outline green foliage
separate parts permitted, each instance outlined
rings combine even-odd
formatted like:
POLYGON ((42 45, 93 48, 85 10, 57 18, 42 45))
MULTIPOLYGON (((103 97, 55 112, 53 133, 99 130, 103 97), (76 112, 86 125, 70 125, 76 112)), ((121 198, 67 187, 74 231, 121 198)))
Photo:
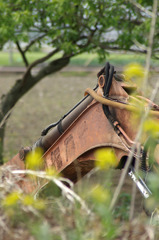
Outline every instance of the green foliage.
POLYGON ((30 230, 33 235, 34 236, 36 240, 52 240, 51 228, 48 222, 44 221, 46 222, 34 223, 33 226, 30 226, 30 230))
POLYGON ((149 118, 145 120, 143 127, 144 131, 146 132, 148 136, 150 136, 154 139, 158 139, 159 133, 159 123, 158 119, 155 119, 149 118))
POLYGON ((60 197, 61 195, 61 191, 56 184, 51 181, 52 182, 50 182, 41 189, 38 195, 39 197, 45 199, 47 196, 47 198, 50 197, 60 197))
POLYGON ((127 193, 121 193, 119 197, 118 203, 119 202, 115 208, 114 207, 113 213, 115 217, 116 218, 120 221, 127 221, 129 218, 130 205, 131 201, 131 195, 127 193))
MULTIPOLYGON (((150 17, 143 14, 141 10, 135 8, 133 4, 120 0, 111 1, 105 0, 76 0, 48 1, 37 0, 27 1, 19 0, 15 1, 9 0, 0 0, 0 44, 1 48, 9 39, 18 42, 22 41, 27 44, 33 40, 35 45, 40 42, 39 48, 42 43, 46 43, 52 47, 64 52, 65 55, 75 55, 80 52, 95 51, 99 54, 99 58, 103 60, 108 48, 130 49, 134 42, 135 37, 140 43, 147 44, 147 36, 149 32, 150 24, 150 17), (109 38, 108 36, 112 29, 116 34, 109 38)), ((143 6, 146 8, 152 9, 152 1, 142 1, 143 6)), ((157 42, 158 36, 156 33, 155 40, 155 48, 157 48, 157 42)))
POLYGON ((145 202, 145 208, 150 215, 151 213, 152 220, 153 218, 154 216, 154 221, 155 222, 152 222, 153 224, 158 226, 158 222, 159 208, 159 193, 158 195, 159 189, 158 183, 159 179, 159 172, 157 171, 158 172, 154 171, 150 171, 152 172, 148 175, 147 182, 147 183, 150 188, 152 192, 152 196, 149 197, 145 202), (153 211, 154 213, 156 210, 157 214, 155 212, 155 217, 154 215, 153 217, 153 211), (157 222, 156 220, 157 218, 157 222))

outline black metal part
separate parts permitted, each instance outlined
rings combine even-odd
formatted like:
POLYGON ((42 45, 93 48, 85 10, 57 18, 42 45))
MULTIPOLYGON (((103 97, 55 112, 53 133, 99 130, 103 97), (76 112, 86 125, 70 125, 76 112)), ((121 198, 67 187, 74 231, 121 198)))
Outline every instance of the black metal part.
MULTIPOLYGON (((48 126, 43 130, 42 129, 41 136, 45 136, 48 132, 48 131, 59 124, 60 124, 61 121, 66 117, 75 109, 90 95, 87 95, 80 101, 68 112, 58 121, 54 123, 53 123, 48 126)), ((98 83, 95 88, 92 90, 96 90, 98 87, 98 83)))
POLYGON ((62 120, 60 120, 58 126, 58 130, 61 135, 64 131, 63 127, 62 126, 62 120))
MULTIPOLYGON (((142 194, 145 198, 148 198, 152 194, 150 190, 147 186, 145 182, 143 180, 137 173, 133 166, 134 165, 131 165, 128 173, 131 178, 136 184, 142 194)), ((105 98, 109 98, 109 93, 113 78, 114 71, 114 67, 112 66, 108 63, 106 63, 104 70, 105 80, 105 84, 103 88, 105 98)), ((118 126, 119 124, 114 118, 111 114, 109 110, 109 107, 105 105, 103 105, 103 109, 104 113, 117 134, 119 135, 120 133, 120 131, 118 131, 118 126)), ((141 164, 142 168, 145 172, 147 172, 146 163, 146 158, 147 154, 146 151, 143 151, 141 164)))
MULTIPOLYGON (((113 77, 114 71, 114 66, 110 65, 109 62, 107 62, 104 69, 105 80, 105 84, 103 88, 104 93, 104 97, 107 98, 109 98, 109 94, 110 88, 112 84, 113 77)), ((114 124, 114 122, 117 122, 111 114, 109 110, 109 107, 105 105, 102 105, 104 113, 112 126, 117 133, 118 134, 117 128, 114 124)))

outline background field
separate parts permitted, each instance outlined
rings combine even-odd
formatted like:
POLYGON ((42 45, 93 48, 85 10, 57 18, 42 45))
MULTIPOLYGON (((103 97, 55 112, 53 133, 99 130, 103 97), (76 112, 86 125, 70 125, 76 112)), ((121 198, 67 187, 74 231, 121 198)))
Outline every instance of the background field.
MULTIPOLYGON (((137 62, 143 65, 145 64, 145 55, 143 54, 126 53, 125 51, 117 53, 109 52, 106 57, 103 61, 99 61, 97 54, 93 53, 84 53, 72 58, 70 64, 70 66, 85 66, 83 67, 90 66, 98 66, 100 67, 102 63, 103 65, 107 60, 109 61, 116 66, 123 66, 126 64, 133 62, 137 62)), ((0 51, 0 66, 24 66, 23 62, 19 53, 13 51, 12 56, 12 62, 10 62, 10 56, 8 52, 0 51)), ((44 52, 28 52, 27 56, 29 63, 30 63, 46 55, 48 53, 44 52)), ((153 60, 152 59, 151 64, 154 68, 158 66, 158 60, 153 60)), ((53 57, 48 61, 55 58, 55 57, 53 57)), ((58 54, 57 53, 56 57, 60 55, 58 54)))

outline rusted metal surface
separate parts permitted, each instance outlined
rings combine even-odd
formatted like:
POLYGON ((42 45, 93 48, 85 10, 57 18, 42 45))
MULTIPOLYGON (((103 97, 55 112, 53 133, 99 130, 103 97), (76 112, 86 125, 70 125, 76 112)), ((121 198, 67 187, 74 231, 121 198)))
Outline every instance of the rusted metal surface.
MULTIPOLYGON (((65 118, 61 121, 61 128, 62 128, 64 132, 70 125, 79 115, 92 101, 94 99, 90 96, 88 96, 78 107, 65 118)), ((41 137, 33 146, 33 148, 36 148, 37 146, 41 147, 45 150, 46 150, 60 137, 61 133, 59 131, 58 126, 56 126, 45 136, 41 137)))
POLYGON ((26 148, 21 148, 19 152, 19 158, 22 160, 24 160, 26 155, 28 154, 26 153, 29 153, 32 149, 29 147, 24 147, 26 148))
MULTIPOLYGON (((21 179, 18 183, 21 188, 22 188, 24 192, 28 193, 32 193, 36 190, 37 186, 37 183, 34 181, 30 179, 32 178, 27 178, 25 174, 20 174, 21 179)), ((6 166, 10 166, 12 169, 13 171, 13 169, 24 170, 26 169, 25 163, 23 159, 23 157, 21 160, 21 156, 19 153, 13 157, 10 161, 5 164, 6 166)), ((27 148, 28 150, 28 147, 27 148)))
MULTIPOLYGON (((87 173, 94 167, 94 163, 96 159, 96 150, 103 147, 106 148, 110 147, 114 149, 116 155, 119 163, 123 156, 127 156, 135 138, 137 129, 132 123, 131 120, 134 113, 132 112, 129 103, 129 92, 134 90, 135 86, 129 86, 121 82, 119 82, 113 79, 109 94, 110 100, 112 102, 122 103, 120 107, 116 106, 115 104, 110 106, 109 108, 112 115, 116 120, 115 124, 119 132, 116 133, 103 112, 102 103, 93 100, 93 96, 89 96, 65 118, 61 121, 60 129, 59 131, 59 126, 54 127, 47 135, 42 137, 34 144, 32 148, 27 147, 20 150, 20 152, 12 159, 6 165, 14 165, 16 168, 25 169, 25 155, 30 149, 34 149, 38 146, 42 147, 45 151, 43 158, 45 164, 45 168, 49 168, 53 166, 66 177, 75 182, 87 173), (123 108, 128 105, 128 108, 123 108), (118 126, 119 122, 121 126, 118 126)), ((36 188, 36 182, 29 180, 20 182, 23 189, 27 192, 33 192, 36 188)), ((99 87, 96 93, 103 100, 103 85, 105 80, 102 75, 99 79, 99 87)), ((157 105, 151 103, 152 107, 157 111, 158 109, 157 105)), ((144 101, 149 104, 149 99, 144 101)))
MULTIPOLYGON (((95 167, 95 161, 97 160, 96 156, 96 152, 97 148, 94 148, 85 153, 79 157, 74 161, 62 170, 61 173, 62 173, 64 177, 69 178, 71 181, 76 182, 89 172, 95 167)), ((125 151, 118 148, 114 148, 114 151, 116 155, 117 159, 121 159, 123 157, 129 155, 125 151)), ((98 150, 100 148, 104 148, 98 146, 98 150)), ((105 146, 105 148, 111 147, 109 146, 105 146)))
POLYGON ((77 120, 72 123, 72 124, 61 137, 57 140, 45 154, 45 159, 46 167, 54 166, 60 172, 73 161, 91 149, 95 149, 99 147, 108 147, 118 148, 126 152, 127 150, 120 139, 114 131, 110 124, 106 118, 103 112, 102 105, 96 102, 94 102, 79 116, 77 120))
MULTIPOLYGON (((68 128, 63 135, 58 138, 57 140, 45 154, 45 159, 46 167, 54 166, 60 173, 65 168, 69 166, 73 161, 77 159, 82 155, 90 150, 94 151, 93 150, 103 146, 104 147, 111 147, 125 151, 128 155, 128 151, 123 144, 121 140, 117 135, 105 116, 102 108, 102 104, 93 101, 76 119, 68 128)), ((121 122, 125 129, 131 133, 131 138, 134 139, 136 132, 129 128, 129 121, 127 121, 130 117, 131 112, 125 111, 122 112, 115 109, 113 113, 120 122, 121 122)), ((115 79, 110 90, 110 96, 119 97, 127 101, 128 95, 118 82, 115 79)), ((100 88, 98 91, 101 92, 100 88)))

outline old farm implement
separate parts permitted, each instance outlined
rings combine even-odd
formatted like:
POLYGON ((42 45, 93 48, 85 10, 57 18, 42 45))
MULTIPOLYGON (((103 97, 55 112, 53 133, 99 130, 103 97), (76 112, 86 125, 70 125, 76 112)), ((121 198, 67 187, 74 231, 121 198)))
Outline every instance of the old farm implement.
MULTIPOLYGON (((33 151, 38 147, 42 148, 44 151, 43 159, 45 169, 52 167, 52 166, 65 177, 74 182, 78 181, 78 171, 81 177, 88 173, 92 169, 94 168, 96 159, 96 150, 103 148, 111 148, 114 152, 118 160, 117 168, 123 168, 131 152, 132 154, 132 162, 129 174, 134 181, 135 181, 143 195, 147 198, 151 193, 141 178, 137 176, 133 167, 136 159, 140 160, 140 166, 144 172, 149 171, 148 157, 148 153, 143 144, 135 143, 136 135, 138 130, 137 126, 138 122, 133 125, 131 120, 134 114, 139 113, 140 107, 144 105, 145 109, 149 108, 149 115, 158 122, 159 120, 159 106, 143 96, 138 95, 136 86, 128 84, 122 75, 118 75, 114 70, 114 67, 107 62, 105 66, 97 75, 98 79, 97 85, 93 90, 88 88, 85 92, 85 97, 72 109, 57 122, 48 126, 47 128, 43 130, 42 135, 38 141, 31 147, 22 148, 17 155, 10 160, 6 165, 13 165, 19 169, 26 169, 25 159, 28 152, 33 151), (136 91, 136 98, 130 94, 136 91)), ((38 184, 29 180, 26 181, 27 176, 24 176, 24 180, 20 182, 22 188, 27 192, 32 192, 38 188, 38 184)))

